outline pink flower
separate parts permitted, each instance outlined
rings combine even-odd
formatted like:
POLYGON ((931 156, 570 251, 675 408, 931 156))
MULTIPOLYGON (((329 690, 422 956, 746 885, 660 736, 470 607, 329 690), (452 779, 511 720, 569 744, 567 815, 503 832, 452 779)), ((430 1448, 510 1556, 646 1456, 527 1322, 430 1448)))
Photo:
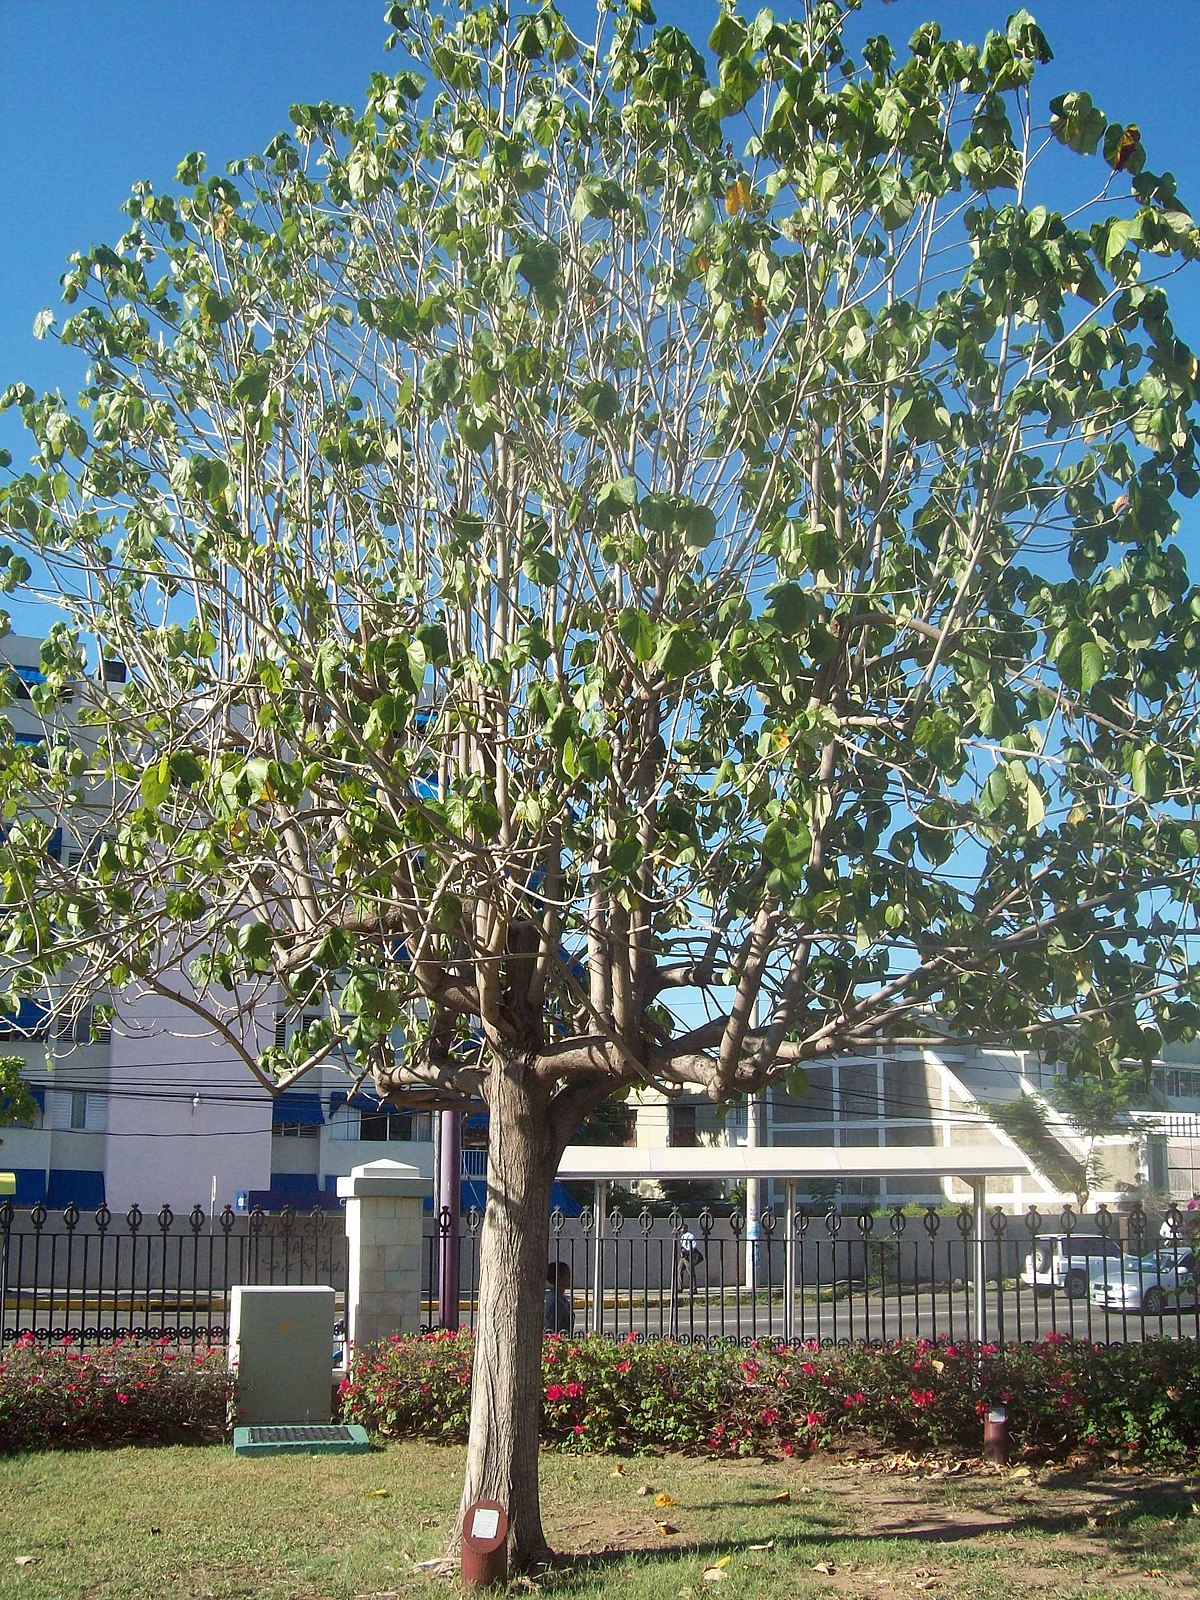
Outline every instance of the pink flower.
POLYGON ((553 1403, 561 1401, 567 1392, 562 1385, 554 1384, 546 1386, 545 1393, 546 1400, 553 1403))
POLYGON ((566 1384, 565 1391, 567 1398, 574 1399, 583 1398, 585 1391, 583 1385, 576 1381, 571 1381, 566 1384))
POLYGON ((573 1428, 573 1433, 576 1435, 581 1435, 585 1433, 585 1424, 576 1424, 573 1428))
POLYGON ((811 1362, 807 1361, 801 1364, 801 1372, 806 1376, 815 1376, 817 1372, 817 1367, 811 1362))
POLYGON ((620 1373, 628 1373, 631 1369, 632 1363, 626 1359, 615 1363, 615 1370, 620 1373))
POLYGON ((806 1420, 807 1424, 811 1429, 820 1426, 824 1421, 824 1415, 816 1411, 809 1411, 806 1415, 806 1420))
POLYGON ((912 1389, 909 1394, 913 1405, 919 1408, 925 1408, 933 1404, 935 1398, 933 1390, 924 1390, 912 1389))
POLYGON ((773 1408, 766 1408, 760 1411, 758 1420, 761 1425, 768 1427, 772 1426, 779 1421, 780 1417, 779 1411, 773 1408))

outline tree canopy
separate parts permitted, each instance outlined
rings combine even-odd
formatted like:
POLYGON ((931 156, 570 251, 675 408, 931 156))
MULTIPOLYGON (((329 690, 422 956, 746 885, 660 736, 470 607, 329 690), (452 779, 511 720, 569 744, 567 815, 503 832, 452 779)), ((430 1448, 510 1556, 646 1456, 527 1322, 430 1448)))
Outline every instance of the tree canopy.
POLYGON ((177 987, 274 1086, 333 1058, 413 1103, 489 1102, 493 1193, 523 1205, 502 1142, 543 1168, 598 1098, 634 1087, 698 1087, 720 1102, 880 1036, 1013 1042, 1096 1067, 1195 1035, 1196 724, 1200 602, 1180 550, 1178 499, 1197 493, 1196 358, 1174 333, 1163 282, 1196 256, 1200 236, 1169 175, 1152 173, 1136 125, 1109 121, 1082 91, 1040 105, 1034 78, 1048 43, 1023 10, 977 47, 922 25, 902 51, 877 36, 851 54, 845 4, 810 0, 792 20, 722 9, 706 49, 637 0, 613 0, 586 41, 549 5, 390 6, 399 68, 372 77, 364 107, 295 106, 292 130, 219 176, 188 155, 170 194, 136 186, 122 237, 71 258, 63 322, 38 320, 89 362, 79 406, 13 385, 37 453, 0 491, 9 587, 36 580, 63 609, 43 651, 47 749, 7 745, 1 879, 13 986, 177 987), (253 1016, 280 992, 297 1014, 323 1013, 285 1048, 265 1047, 253 1016), (128 667, 119 691, 79 688, 90 643, 128 667), (88 852, 71 871, 42 857, 46 832, 62 823, 88 852), (1072 151, 1078 196, 1059 206, 1038 173, 1072 151))

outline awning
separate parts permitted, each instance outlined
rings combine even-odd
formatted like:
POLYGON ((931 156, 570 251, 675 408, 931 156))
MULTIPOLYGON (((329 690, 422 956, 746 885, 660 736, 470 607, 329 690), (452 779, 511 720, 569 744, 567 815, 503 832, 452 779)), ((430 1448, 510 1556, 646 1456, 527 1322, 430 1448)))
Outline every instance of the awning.
POLYGON ((351 1109, 375 1114, 397 1112, 400 1108, 372 1096, 359 1092, 349 1095, 344 1091, 334 1091, 330 1098, 330 1115, 347 1104, 351 1109))
POLYGON ((22 997, 16 1012, 5 1012, 0 1015, 0 1036, 17 1033, 35 1038, 39 1033, 44 1035, 47 1023, 48 1009, 46 1005, 29 997, 22 997))
POLYGON ((315 1093, 288 1091, 280 1095, 273 1103, 272 1121, 274 1126, 292 1127, 321 1125, 324 1121, 320 1096, 315 1093))

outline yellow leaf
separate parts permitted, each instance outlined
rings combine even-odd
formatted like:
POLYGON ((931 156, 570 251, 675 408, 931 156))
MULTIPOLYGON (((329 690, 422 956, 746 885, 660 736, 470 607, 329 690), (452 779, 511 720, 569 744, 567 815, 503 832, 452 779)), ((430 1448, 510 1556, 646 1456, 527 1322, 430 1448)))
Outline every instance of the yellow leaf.
POLYGON ((678 1505, 678 1501, 668 1494, 659 1492, 655 1497, 655 1504, 660 1507, 666 1507, 678 1505))
POLYGON ((791 1495, 790 1490, 785 1489, 771 1497, 770 1503, 789 1503, 791 1499, 791 1495))
POLYGON ((725 197, 725 206, 727 215, 731 217, 735 216, 749 205, 751 196, 750 187, 744 178, 739 178, 737 181, 727 186, 725 197))
POLYGON ((611 1476, 618 1477, 624 1476, 624 1468, 619 1464, 612 1469, 611 1476))
POLYGON ((722 1569, 730 1564, 732 1559, 731 1555, 728 1554, 717 1559, 709 1564, 710 1568, 722 1569))
POLYGON ((389 1497, 391 1493, 390 1489, 386 1488, 377 1488, 367 1492, 368 1497, 389 1497))
POLYGON ((663 1522, 656 1525, 660 1533, 666 1535, 673 1535, 678 1533, 678 1528, 671 1524, 663 1522))

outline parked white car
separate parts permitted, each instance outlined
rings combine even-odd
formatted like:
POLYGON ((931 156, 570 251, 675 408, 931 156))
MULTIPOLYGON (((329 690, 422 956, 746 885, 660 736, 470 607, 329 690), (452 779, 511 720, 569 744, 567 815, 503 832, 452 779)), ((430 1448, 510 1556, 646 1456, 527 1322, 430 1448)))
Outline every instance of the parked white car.
POLYGON ((1130 1312, 1151 1316, 1180 1308, 1197 1305, 1197 1259, 1192 1249, 1165 1248, 1142 1257, 1124 1256, 1119 1263, 1109 1263, 1106 1274, 1092 1277, 1090 1295, 1092 1305, 1110 1311, 1130 1312))
POLYGON ((1025 1259, 1020 1276, 1022 1282, 1039 1294, 1046 1295, 1056 1290, 1063 1292, 1070 1298, 1082 1298, 1088 1294, 1090 1280, 1101 1274, 1106 1260, 1112 1271, 1122 1256, 1120 1242, 1114 1238, 1082 1233, 1038 1235, 1025 1259))

